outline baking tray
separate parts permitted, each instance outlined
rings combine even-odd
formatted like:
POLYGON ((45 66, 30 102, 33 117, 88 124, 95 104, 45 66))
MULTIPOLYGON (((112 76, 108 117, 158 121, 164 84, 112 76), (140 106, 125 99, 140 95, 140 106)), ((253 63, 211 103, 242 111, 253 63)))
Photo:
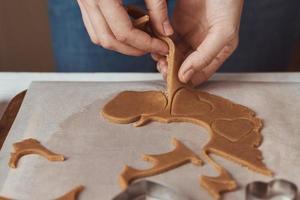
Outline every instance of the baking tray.
POLYGON ((0 122, 0 151, 1 149, 3 144, 15 119, 17 115, 23 101, 26 94, 27 90, 25 90, 16 95, 9 103, 2 116, 0 122))

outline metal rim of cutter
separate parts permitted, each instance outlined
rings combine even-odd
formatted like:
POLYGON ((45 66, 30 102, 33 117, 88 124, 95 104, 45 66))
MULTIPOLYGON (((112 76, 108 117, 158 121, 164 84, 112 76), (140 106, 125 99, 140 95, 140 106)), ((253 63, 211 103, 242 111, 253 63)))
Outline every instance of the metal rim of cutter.
POLYGON ((297 198, 297 194, 298 190, 296 185, 293 183, 289 181, 282 179, 275 179, 275 180, 268 182, 266 182, 256 181, 248 184, 246 188, 246 200, 264 200, 271 199, 275 197, 281 197, 286 200, 296 200, 297 198))
POLYGON ((161 200, 191 200, 187 197, 186 197, 172 189, 168 187, 155 182, 150 181, 146 180, 142 180, 134 183, 128 186, 129 187, 111 200, 139 200, 146 199, 146 197, 150 197, 161 200))

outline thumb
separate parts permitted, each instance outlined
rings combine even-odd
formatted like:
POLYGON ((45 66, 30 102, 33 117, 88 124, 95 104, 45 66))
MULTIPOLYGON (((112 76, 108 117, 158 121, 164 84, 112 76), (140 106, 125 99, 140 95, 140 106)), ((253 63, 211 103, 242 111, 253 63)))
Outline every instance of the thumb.
POLYGON ((165 36, 168 36, 173 34, 173 32, 174 32, 169 20, 168 15, 167 5, 166 0, 145 0, 146 6, 149 12, 149 17, 150 15, 151 22, 157 32, 165 36))

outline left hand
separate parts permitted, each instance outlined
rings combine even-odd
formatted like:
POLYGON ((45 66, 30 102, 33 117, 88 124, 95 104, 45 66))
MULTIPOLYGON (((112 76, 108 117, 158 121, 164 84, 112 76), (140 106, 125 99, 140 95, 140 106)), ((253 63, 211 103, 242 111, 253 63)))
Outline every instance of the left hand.
MULTIPOLYGON (((162 55, 166 55, 168 52, 168 46, 162 41, 156 38, 152 37, 148 34, 134 27, 127 12, 122 0, 77 0, 82 14, 83 21, 92 42, 95 44, 107 49, 113 50, 120 53, 133 56, 140 56, 150 52, 162 55)), ((166 0, 145 0, 146 6, 149 11, 149 15, 152 20, 152 25, 159 34, 166 36, 171 35, 173 31, 168 18, 166 0)))
MULTIPOLYGON (((191 1, 183 0, 177 0, 172 23, 175 33, 178 38, 176 45, 185 54, 186 58, 180 68, 178 75, 180 81, 184 83, 190 82, 194 85, 199 85, 208 79, 223 63, 234 51, 238 44, 238 37, 240 21, 243 4, 243 0, 195 0, 191 1)), ((157 61, 157 67, 165 79, 167 75, 167 65, 166 58, 160 55, 152 53, 152 58, 157 61)))

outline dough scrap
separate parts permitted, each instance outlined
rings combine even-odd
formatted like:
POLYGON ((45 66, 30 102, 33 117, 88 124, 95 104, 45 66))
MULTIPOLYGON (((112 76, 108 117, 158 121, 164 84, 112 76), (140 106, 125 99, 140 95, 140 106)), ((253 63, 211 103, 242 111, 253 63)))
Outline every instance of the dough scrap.
POLYGON ((237 184, 236 183, 229 174, 225 170, 221 170, 220 174, 218 177, 214 177, 202 176, 200 180, 200 185, 208 191, 214 199, 220 199, 221 197, 221 193, 224 192, 236 189, 237 188, 237 184))
POLYGON ((80 193, 84 190, 84 186, 77 186, 77 187, 73 189, 61 197, 60 197, 55 200, 76 200, 80 193))
MULTIPOLYGON (((60 197, 54 200, 76 200, 81 191, 83 191, 84 187, 82 186, 77 186, 77 187, 73 189, 61 197, 60 197)), ((0 196, 0 200, 11 200, 11 199, 3 197, 0 196)))
POLYGON ((202 165, 202 160, 193 152, 182 143, 175 138, 171 141, 176 148, 172 151, 167 153, 156 155, 144 155, 143 158, 144 160, 152 163, 153 167, 149 169, 144 170, 140 170, 133 168, 129 166, 125 166, 119 178, 119 181, 121 188, 125 189, 131 182, 137 179, 150 176, 156 175, 164 172, 178 167, 182 165, 190 162, 196 165, 202 165))
MULTIPOLYGON (((256 117, 254 112, 250 109, 246 107, 232 102, 224 98, 204 92, 199 91, 192 88, 186 84, 182 84, 178 79, 177 74, 184 57, 183 55, 170 38, 156 35, 169 45, 169 53, 167 56, 168 67, 167 88, 167 93, 164 94, 167 101, 162 101, 160 96, 158 100, 154 97, 141 102, 140 100, 135 101, 136 93, 150 97, 153 91, 135 92, 135 96, 130 94, 126 96, 117 96, 103 107, 102 113, 105 118, 116 123, 134 123, 135 126, 141 126, 152 121, 157 121, 162 123, 179 122, 189 122, 206 128, 210 134, 210 141, 202 148, 202 153, 208 162, 219 172, 219 176, 215 177, 201 176, 201 184, 216 200, 221 197, 220 193, 236 189, 236 183, 229 173, 212 159, 208 154, 213 153, 235 162, 252 170, 261 173, 265 175, 272 176, 272 171, 268 169, 262 161, 262 153, 256 148, 260 145, 262 138, 260 131, 262 127, 262 120, 256 117), (118 102, 113 107, 111 102, 118 102), (131 104, 126 105, 130 100, 131 104), (119 113, 125 114, 123 117, 119 113), (136 107, 139 108, 137 113, 136 107), (132 103, 134 106, 130 107, 132 103)), ((139 24, 139 28, 146 29, 141 21, 140 19, 139 24)), ((147 18, 144 17, 144 25, 147 26, 147 18)), ((166 159, 172 164, 173 160, 166 159)), ((127 171, 133 171, 130 167, 127 171)), ((175 164, 172 168, 176 167, 175 164)))
POLYGON ((208 191, 214 199, 220 199, 221 197, 221 193, 233 190, 237 188, 237 185, 235 181, 231 176, 229 172, 228 172, 212 159, 209 155, 209 150, 203 151, 202 150, 202 155, 208 163, 210 163, 219 173, 219 175, 215 177, 211 177, 203 175, 200 179, 200 185, 208 191))
POLYGON ((57 154, 52 152, 43 146, 41 145, 39 141, 35 139, 29 138, 30 139, 26 139, 20 142, 14 143, 13 145, 15 152, 13 153, 11 153, 11 157, 9 161, 9 167, 12 168, 17 168, 17 165, 20 158, 26 155, 31 154, 36 154, 40 155, 44 157, 50 161, 64 161, 65 159, 63 155, 57 154))

